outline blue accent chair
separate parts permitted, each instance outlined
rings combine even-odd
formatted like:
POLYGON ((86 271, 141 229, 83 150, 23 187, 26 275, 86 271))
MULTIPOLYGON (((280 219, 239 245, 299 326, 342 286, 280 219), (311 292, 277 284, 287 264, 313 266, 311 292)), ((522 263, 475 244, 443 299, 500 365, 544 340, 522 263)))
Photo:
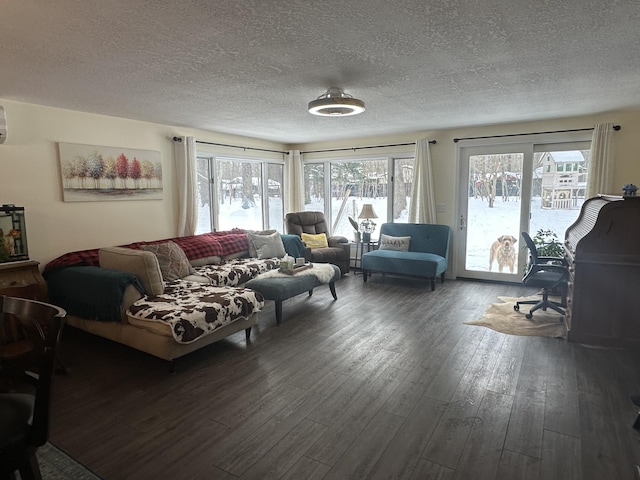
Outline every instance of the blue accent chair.
POLYGON ((440 276, 442 284, 448 264, 451 239, 451 229, 448 225, 430 224, 385 223, 381 225, 380 234, 395 237, 411 237, 408 251, 403 251, 380 249, 365 253, 362 257, 363 279, 365 283, 372 272, 376 272, 417 277, 424 277, 430 279, 431 291, 435 290, 435 278, 440 276))

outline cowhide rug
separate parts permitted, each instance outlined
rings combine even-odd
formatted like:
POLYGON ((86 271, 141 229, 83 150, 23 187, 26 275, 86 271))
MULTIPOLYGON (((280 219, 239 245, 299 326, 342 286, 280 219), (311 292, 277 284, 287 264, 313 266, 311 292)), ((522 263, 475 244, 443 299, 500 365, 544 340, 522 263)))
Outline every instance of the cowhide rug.
POLYGON ((533 305, 522 305, 519 311, 514 310, 515 301, 530 300, 540 300, 540 295, 522 298, 506 297, 497 297, 501 302, 491 304, 485 313, 480 319, 464 322, 468 325, 483 326, 505 334, 525 336, 537 336, 561 338, 567 338, 567 332, 563 316, 549 308, 546 312, 540 309, 535 311, 532 319, 527 319, 525 316, 533 305))

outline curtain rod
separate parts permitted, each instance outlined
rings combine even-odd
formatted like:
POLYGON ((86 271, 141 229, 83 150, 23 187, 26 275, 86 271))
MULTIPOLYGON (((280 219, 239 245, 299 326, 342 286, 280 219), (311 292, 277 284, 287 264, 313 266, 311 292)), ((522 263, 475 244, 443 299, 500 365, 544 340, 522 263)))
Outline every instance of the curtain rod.
MULTIPOLYGON (((384 145, 368 146, 360 147, 342 148, 330 149, 307 151, 301 151, 300 154, 321 153, 329 152, 346 151, 354 151, 362 149, 380 148, 389 147, 404 146, 415 145, 415 142, 409 142, 411 143, 390 144, 384 145)), ((436 140, 432 140, 427 143, 432 144, 436 144, 436 140)))
MULTIPOLYGON (((201 144, 211 145, 218 146, 248 150, 260 151, 274 153, 284 154, 288 155, 290 152, 279 151, 275 150, 265 149, 254 147, 246 147, 234 145, 209 142, 196 140, 196 143, 201 144)), ((182 142, 182 138, 175 136, 174 135, 173 140, 177 142, 182 142)))
MULTIPOLYGON (((519 133, 515 134, 494 135, 490 136, 465 137, 461 138, 454 138, 452 142, 457 143, 461 140, 471 140, 482 139, 499 138, 520 136, 535 135, 545 134, 560 133, 566 133, 584 131, 591 131, 595 128, 583 128, 581 129, 576 129, 560 130, 540 132, 519 133)), ((613 129, 617 131, 621 129, 621 125, 614 125, 613 129)))

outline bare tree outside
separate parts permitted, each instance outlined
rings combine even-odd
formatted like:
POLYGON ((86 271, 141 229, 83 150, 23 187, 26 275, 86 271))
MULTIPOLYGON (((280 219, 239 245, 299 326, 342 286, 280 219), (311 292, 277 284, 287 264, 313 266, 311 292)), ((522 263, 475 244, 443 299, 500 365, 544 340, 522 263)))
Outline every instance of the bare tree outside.
POLYGON ((521 186, 522 156, 521 154, 492 154, 490 155, 474 155, 469 157, 469 195, 474 198, 479 198, 487 201, 489 208, 494 208, 495 200, 498 195, 502 196, 503 201, 508 201, 512 197, 520 198, 521 186))

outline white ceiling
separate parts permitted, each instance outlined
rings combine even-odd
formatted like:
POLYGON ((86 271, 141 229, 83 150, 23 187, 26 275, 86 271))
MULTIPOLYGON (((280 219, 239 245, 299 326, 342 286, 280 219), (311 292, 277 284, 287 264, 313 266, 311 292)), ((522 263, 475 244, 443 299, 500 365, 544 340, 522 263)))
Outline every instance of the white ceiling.
POLYGON ((0 98, 172 125, 267 139, 290 144, 478 125, 564 117, 640 107, 640 2, 636 0, 311 0, 99 0, 5 0, 0 3, 0 98), (366 102, 367 111, 359 116, 332 118, 311 116, 306 109, 307 103, 333 85, 366 102))

